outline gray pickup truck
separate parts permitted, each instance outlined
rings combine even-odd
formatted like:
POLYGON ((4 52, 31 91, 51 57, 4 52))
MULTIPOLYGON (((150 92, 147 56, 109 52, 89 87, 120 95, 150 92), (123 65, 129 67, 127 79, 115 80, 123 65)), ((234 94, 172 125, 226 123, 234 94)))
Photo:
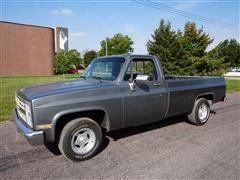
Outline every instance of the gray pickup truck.
POLYGON ((193 124, 198 125, 202 125, 206 123, 210 114, 210 104, 216 103, 224 100, 226 96, 226 87, 224 77, 164 77, 163 70, 158 57, 147 55, 128 55, 122 55, 103 57, 94 59, 80 78, 76 80, 70 81, 39 85, 17 90, 15 97, 16 99, 16 109, 13 110, 13 117, 18 129, 32 145, 39 145, 51 143, 57 144, 60 151, 66 158, 75 161, 79 161, 88 159, 94 156, 101 147, 103 132, 152 123, 158 121, 181 114, 188 114, 188 120, 193 124))

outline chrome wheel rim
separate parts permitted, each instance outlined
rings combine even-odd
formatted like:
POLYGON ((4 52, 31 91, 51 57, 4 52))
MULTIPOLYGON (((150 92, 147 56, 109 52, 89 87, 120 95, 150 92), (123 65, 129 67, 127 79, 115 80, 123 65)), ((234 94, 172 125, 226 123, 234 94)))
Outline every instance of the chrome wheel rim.
POLYGON ((209 113, 209 109, 205 103, 202 103, 199 108, 198 113, 199 118, 201 122, 203 122, 207 121, 209 113))
POLYGON ((96 136, 93 130, 89 128, 83 128, 74 133, 73 137, 72 135, 71 144, 72 150, 76 153, 81 155, 89 153, 93 148, 96 142, 96 136))

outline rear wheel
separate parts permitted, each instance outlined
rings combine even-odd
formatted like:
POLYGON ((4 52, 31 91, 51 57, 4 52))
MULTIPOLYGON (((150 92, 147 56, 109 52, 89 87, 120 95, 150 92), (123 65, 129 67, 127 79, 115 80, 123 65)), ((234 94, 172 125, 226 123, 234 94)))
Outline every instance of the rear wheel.
POLYGON ((203 98, 199 98, 201 99, 196 100, 192 111, 188 116, 188 120, 193 124, 198 125, 198 126, 203 125, 208 121, 210 114, 210 106, 209 102, 205 99, 203 98))
POLYGON ((58 145, 59 149, 64 156, 68 159, 72 160, 73 161, 82 161, 88 159, 92 157, 96 154, 98 150, 101 145, 102 139, 102 133, 101 129, 97 123, 91 119, 87 118, 79 118, 69 122, 63 129, 61 134, 60 137, 58 145))

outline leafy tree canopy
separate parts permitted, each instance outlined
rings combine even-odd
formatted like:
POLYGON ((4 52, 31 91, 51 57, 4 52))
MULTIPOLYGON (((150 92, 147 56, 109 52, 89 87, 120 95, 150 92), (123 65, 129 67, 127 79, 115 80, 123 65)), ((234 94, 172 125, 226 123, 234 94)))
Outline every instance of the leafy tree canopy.
POLYGON ((61 51, 56 53, 54 59, 54 70, 55 74, 63 74, 74 65, 79 65, 81 62, 81 56, 79 52, 75 49, 71 49, 73 50, 65 51, 61 51))
POLYGON ((193 57, 193 56, 189 58, 191 62, 191 66, 186 67, 185 70, 188 73, 185 75, 192 75, 209 76, 215 76, 224 74, 225 69, 227 68, 227 64, 223 63, 225 59, 221 58, 212 57, 208 54, 201 57, 193 57))
POLYGON ((84 59, 83 57, 85 67, 87 67, 93 59, 97 57, 97 52, 93 50, 89 50, 91 51, 87 51, 84 55, 84 59))
POLYGON ((124 54, 133 52, 133 47, 132 49, 133 42, 131 38, 129 36, 121 34, 122 33, 117 33, 111 38, 106 38, 106 40, 102 40, 100 43, 101 47, 98 53, 99 56, 105 56, 106 54, 106 42, 104 41, 107 41, 107 47, 108 55, 124 54))
POLYGON ((235 39, 231 39, 229 40, 227 39, 222 42, 221 42, 213 49, 209 52, 210 55, 215 57, 222 58, 223 58, 225 63, 228 63, 230 67, 240 67, 240 46, 239 41, 238 43, 235 39))

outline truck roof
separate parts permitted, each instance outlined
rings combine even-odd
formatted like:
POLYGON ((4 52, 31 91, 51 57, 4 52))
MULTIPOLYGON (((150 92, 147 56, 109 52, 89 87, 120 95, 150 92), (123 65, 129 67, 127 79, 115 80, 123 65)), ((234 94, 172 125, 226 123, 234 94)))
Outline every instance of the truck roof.
POLYGON ((97 59, 104 58, 119 57, 127 58, 132 57, 139 57, 143 58, 146 57, 144 58, 154 57, 152 55, 148 55, 136 54, 119 54, 117 55, 113 55, 105 56, 97 58, 97 59))

